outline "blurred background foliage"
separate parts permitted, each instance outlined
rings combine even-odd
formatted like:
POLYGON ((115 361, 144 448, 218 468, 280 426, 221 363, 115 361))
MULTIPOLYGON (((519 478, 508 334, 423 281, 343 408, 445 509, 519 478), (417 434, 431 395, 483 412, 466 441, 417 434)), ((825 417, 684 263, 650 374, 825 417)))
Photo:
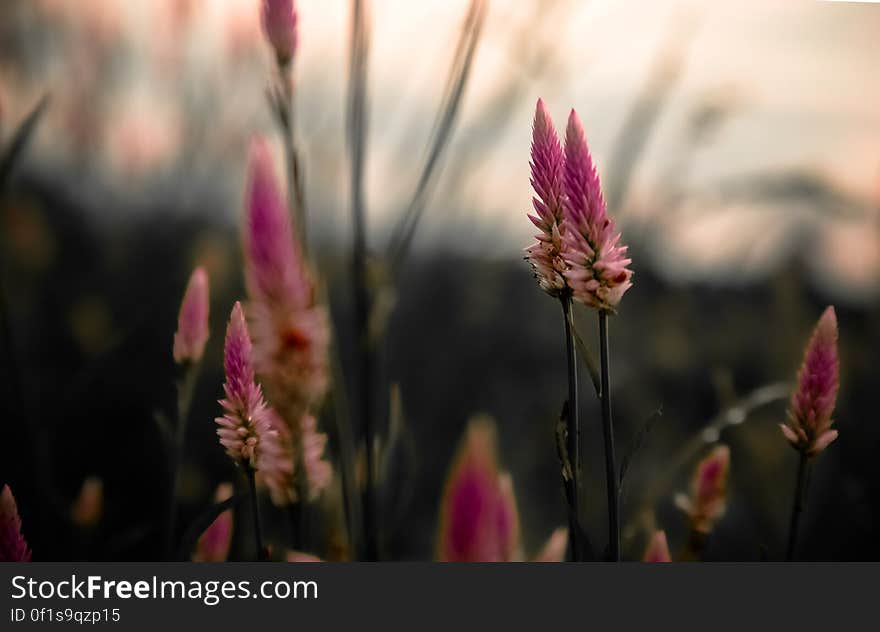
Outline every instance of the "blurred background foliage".
MULTIPOLYGON (((777 430, 808 333, 826 304, 836 304, 841 328, 842 383, 836 418, 842 435, 815 466, 800 550, 804 559, 880 559, 879 378, 876 363, 880 337, 880 80, 875 70, 880 7, 835 3, 535 2, 495 2, 490 6, 465 93, 408 262, 400 275, 381 357, 382 383, 399 385, 409 447, 392 475, 381 518, 387 555, 397 560, 432 557, 443 478, 467 419, 488 412, 498 423, 502 463, 514 476, 527 550, 536 550, 551 530, 565 521, 552 429, 566 389, 558 305, 540 292, 520 254, 534 230, 529 223, 528 147, 533 103, 542 95, 559 123, 573 105, 584 121, 609 202, 633 257, 636 282, 611 325, 616 411, 622 453, 657 409, 662 411, 630 469, 624 491, 624 555, 638 558, 652 526, 667 529, 674 556, 685 535, 685 520, 672 503, 675 492, 686 489, 694 463, 719 439, 732 447, 729 509, 708 543, 707 559, 754 560, 781 556, 797 458, 777 430)), ((182 516, 191 520, 234 472, 213 434, 221 386, 222 329, 230 304, 244 294, 238 233, 247 145, 253 133, 275 134, 265 96, 272 59, 260 35, 256 0, 12 1, 0 3, 0 136, 3 144, 44 94, 49 106, 0 198, 7 336, 2 348, 4 448, 0 476, 15 492, 34 559, 152 559, 161 555, 150 529, 167 493, 164 456, 153 416, 174 406, 172 340, 180 297, 192 266, 205 265, 211 278, 212 332, 187 438, 182 516), (104 479, 105 517, 95 532, 83 533, 66 524, 69 508, 86 476, 104 479)), ((392 227, 414 192, 467 2, 378 0, 373 4, 367 189, 371 251, 383 251, 392 227)), ((343 368, 353 355, 348 250, 351 237, 344 121, 349 19, 347 4, 300 1, 300 46, 295 66, 297 135, 304 166, 312 249, 330 300, 343 368)), ((604 543, 603 486, 598 405, 584 376, 584 507, 592 538, 604 543)), ((580 310, 575 314, 591 345, 596 316, 580 310)))

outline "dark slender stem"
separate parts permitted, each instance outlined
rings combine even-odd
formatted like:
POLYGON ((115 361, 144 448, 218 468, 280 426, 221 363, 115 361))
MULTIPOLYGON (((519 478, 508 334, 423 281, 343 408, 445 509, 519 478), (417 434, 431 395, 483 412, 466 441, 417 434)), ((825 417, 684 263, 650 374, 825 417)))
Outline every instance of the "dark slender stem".
POLYGON ((568 415, 567 449, 572 472, 572 490, 570 501, 570 510, 571 516, 569 532, 569 544, 572 561, 581 561, 581 554, 578 535, 579 527, 579 505, 578 501, 579 481, 579 426, 577 376, 577 362, 572 331, 572 307, 570 295, 561 299, 564 322, 565 339, 567 360, 569 414, 568 415))
POLYGON ((256 561, 264 561, 264 549, 258 499, 256 488, 255 472, 252 467, 247 467, 247 471, 253 516, 256 551, 256 561))
POLYGON ((288 203, 294 220, 296 232, 304 254, 308 256, 307 220, 299 156, 296 147, 294 136, 294 120, 293 81, 289 62, 277 66, 279 78, 280 90, 277 106, 279 109, 278 116, 283 143, 288 184, 288 203))
POLYGON ((804 509, 808 478, 809 460, 805 453, 801 452, 799 459, 798 471, 794 497, 791 516, 789 533, 786 557, 786 561, 794 561, 800 520, 801 515, 804 509))
POLYGON ((170 450, 170 476, 171 480, 165 536, 166 554, 170 557, 173 553, 173 538, 177 520, 178 506, 178 497, 180 482, 180 468, 183 456, 186 431, 192 398, 199 367, 197 363, 187 363, 182 370, 182 374, 177 385, 177 415, 175 432, 170 450))
POLYGON ((599 322, 600 352, 601 410, 602 415, 605 455, 607 496, 609 528, 609 553, 612 561, 620 561, 619 498, 615 459, 613 426, 611 410, 611 389, 610 378, 607 312, 600 310, 598 314, 599 322))

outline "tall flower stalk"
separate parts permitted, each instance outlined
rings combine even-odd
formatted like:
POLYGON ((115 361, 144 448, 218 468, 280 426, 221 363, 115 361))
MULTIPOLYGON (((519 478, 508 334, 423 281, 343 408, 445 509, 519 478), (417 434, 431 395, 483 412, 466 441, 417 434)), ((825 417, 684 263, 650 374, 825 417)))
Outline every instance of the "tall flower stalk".
POLYGON ((14 497, 8 485, 4 485, 0 497, 0 562, 29 562, 31 558, 31 552, 21 530, 21 522, 14 497))
POLYGON ((833 306, 829 306, 822 314, 806 347, 802 363, 798 373, 796 389, 792 395, 786 423, 781 425, 784 436, 799 454, 799 463, 791 515, 786 555, 786 561, 793 561, 795 557, 800 520, 804 510, 812 458, 816 456, 838 437, 838 431, 831 428, 833 421, 832 417, 839 388, 838 324, 833 306))
POLYGON ((617 562, 620 558, 619 495, 612 415, 608 315, 614 313, 623 295, 631 286, 632 271, 627 267, 632 261, 626 257, 627 246, 620 244, 620 234, 615 232, 614 222, 608 215, 597 171, 588 148, 583 128, 576 112, 571 110, 566 131, 565 147, 563 212, 564 216, 561 255, 566 265, 563 275, 575 301, 598 310, 600 349, 600 390, 605 454, 610 558, 617 562))
POLYGON ((580 560, 579 527, 577 523, 579 514, 579 414, 577 380, 577 364, 574 339, 571 292, 564 277, 567 266, 562 257, 562 232, 564 228, 563 195, 564 154, 551 117, 543 101, 538 99, 533 125, 530 166, 531 172, 531 184, 535 194, 532 200, 535 214, 528 217, 540 231, 536 236, 537 241, 526 249, 526 256, 541 287, 547 294, 559 300, 562 308, 568 382, 567 450, 572 475, 574 492, 571 496, 569 542, 572 559, 580 560))

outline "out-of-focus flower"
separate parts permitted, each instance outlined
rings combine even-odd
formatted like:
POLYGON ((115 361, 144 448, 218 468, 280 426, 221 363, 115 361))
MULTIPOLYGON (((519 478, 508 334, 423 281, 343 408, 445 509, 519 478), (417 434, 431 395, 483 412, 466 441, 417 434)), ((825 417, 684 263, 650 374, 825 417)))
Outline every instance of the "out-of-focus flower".
POLYGON ((298 39, 297 26, 297 13, 293 0, 263 0, 261 17, 264 33, 275 51, 279 65, 286 66, 290 61, 295 53, 298 39))
POLYGON ((313 280, 294 235, 290 216, 276 182, 271 154, 265 141, 259 138, 251 145, 249 179, 243 240, 246 259, 246 280, 249 297, 248 310, 254 338, 254 361, 256 370, 265 385, 272 404, 290 428, 294 445, 299 445, 299 419, 323 399, 329 385, 328 348, 330 339, 329 320, 325 306, 316 304, 313 280))
POLYGON ((658 529, 653 535, 645 552, 643 559, 644 562, 671 562, 671 558, 668 547, 666 535, 664 531, 658 529))
POLYGON ((493 425, 488 420, 474 420, 468 427, 465 438, 448 477, 442 503, 439 548, 439 561, 513 561, 517 557, 519 546, 519 520, 510 478, 499 471, 495 451, 495 434, 493 425))
POLYGON ((575 299, 586 305, 603 311, 614 312, 623 295, 632 285, 632 271, 627 267, 632 261, 626 257, 627 246, 620 244, 620 234, 615 232, 614 221, 608 216, 598 174, 592 160, 581 123, 573 109, 568 120, 565 143, 564 188, 565 194, 563 200, 565 227, 562 237, 562 256, 568 266, 564 275, 575 299))
POLYGON ((208 277, 203 267, 197 267, 193 272, 190 278, 180 308, 178 322, 178 328, 174 338, 173 355, 175 360, 178 364, 195 363, 201 360, 209 334, 208 318, 209 312, 209 288, 208 277))
POLYGON ((828 306, 817 324, 807 345, 797 379, 797 387, 792 396, 787 421, 781 428, 786 439, 798 450, 810 457, 815 456, 837 438, 839 431, 830 429, 833 422, 831 417, 835 406, 839 385, 838 324, 833 306, 828 306))
MULTIPOLYGON (((222 512, 201 535, 198 540, 192 558, 193 562, 222 562, 227 560, 230 548, 233 526, 233 511, 229 509, 222 512)), ((233 488, 229 482, 219 485, 215 495, 215 502, 223 502, 232 496, 233 488)))
POLYGON ((568 543, 568 529, 564 527, 560 527, 555 530, 548 539, 538 554, 533 560, 536 562, 560 562, 564 561, 568 543))
POLYGON ((526 258, 530 263, 542 289, 550 295, 558 298, 566 289, 564 274, 567 267, 561 255, 563 224, 563 179, 564 155, 552 120, 543 102, 539 98, 536 108, 531 149, 531 183, 535 193, 533 205, 537 215, 529 215, 529 219, 541 232, 536 236, 537 242, 526 249, 526 258))
POLYGON ((286 553, 285 560, 288 562, 320 562, 325 561, 320 558, 316 556, 303 552, 290 550, 286 553))
POLYGON ((0 498, 0 562, 28 562, 31 558, 31 553, 21 531, 21 522, 14 497, 8 485, 4 485, 0 498))
POLYGON ((87 478, 83 483, 80 492, 71 509, 70 515, 73 522, 80 527, 87 528, 96 525, 101 519, 103 512, 103 482, 101 478, 92 476, 87 478))
POLYGON ((676 496, 675 504, 689 515, 692 529, 698 532, 706 534, 710 533, 714 525, 724 514, 726 507, 726 496, 727 480, 730 462, 730 452, 728 447, 724 445, 718 445, 702 460, 698 464, 692 482, 691 497, 680 494, 676 496))
POLYGON ((309 500, 315 500, 320 494, 332 481, 333 472, 331 464, 323 459, 325 449, 327 441, 327 435, 317 431, 317 423, 315 417, 310 414, 305 414, 301 420, 303 464, 307 478, 308 486, 309 500))
POLYGON ((292 479, 293 469, 290 447, 284 432, 278 429, 284 425, 275 421, 277 415, 265 403, 260 385, 256 384, 251 357, 252 345, 240 303, 236 302, 233 308, 227 329, 225 345, 225 366, 226 380, 224 387, 226 397, 220 402, 226 414, 216 419, 218 436, 228 455, 239 465, 257 472, 269 487, 274 500, 278 491, 275 487, 281 479, 292 479))

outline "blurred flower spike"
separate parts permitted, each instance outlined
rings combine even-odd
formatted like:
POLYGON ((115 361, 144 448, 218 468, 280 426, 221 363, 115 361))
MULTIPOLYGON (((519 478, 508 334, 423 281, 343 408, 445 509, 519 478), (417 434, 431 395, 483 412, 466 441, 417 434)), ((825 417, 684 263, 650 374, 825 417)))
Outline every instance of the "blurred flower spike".
POLYGON ((87 478, 83 483, 80 492, 71 509, 71 520, 77 525, 82 528, 89 528, 95 526, 101 519, 103 512, 104 493, 103 492, 103 481, 101 478, 92 476, 87 478))
POLYGON ((831 429, 833 422, 832 416, 836 402, 839 385, 838 324, 833 306, 828 306, 817 324, 807 345, 797 379, 796 389, 792 396, 786 423, 781 425, 782 433, 795 449, 810 457, 817 455, 838 437, 838 431, 831 429))
MULTIPOLYGON (((198 540, 192 558, 193 562, 222 562, 227 561, 231 542, 233 526, 233 513, 231 509, 226 509, 214 521, 201 535, 198 540)), ((233 493, 233 486, 229 483, 220 484, 215 494, 215 502, 222 502, 230 498, 233 493)))
POLYGON ((564 275, 567 266, 561 256, 563 221, 563 178, 564 156, 553 122, 543 101, 538 99, 533 125, 533 135, 531 149, 531 184, 534 191, 533 204, 536 214, 528 217, 541 232, 536 236, 537 242, 526 249, 526 258, 531 265, 542 290, 554 297, 562 296, 567 287, 564 275))
POLYGON ((626 257, 627 246, 620 244, 620 234, 616 233, 613 220, 608 216, 598 174, 587 145, 583 128, 576 112, 572 110, 569 117, 565 140, 564 199, 565 228, 562 235, 562 254, 566 264, 565 278, 572 291, 574 299, 589 307, 613 313, 625 292, 632 286, 632 271, 627 267, 632 261, 626 257))
POLYGON ((279 66, 284 67, 290 63, 296 51, 298 39, 297 24, 298 18, 295 6, 294 0, 263 0, 261 14, 261 20, 264 33, 275 53, 279 66))
POLYGON ((239 465, 256 471, 269 488, 275 502, 291 498, 293 467, 288 435, 272 409, 268 407, 263 398, 261 387, 256 383, 251 357, 252 345, 240 303, 235 302, 227 328, 225 347, 225 365, 226 381, 224 385, 225 398, 219 401, 224 410, 224 415, 216 419, 220 441, 229 456, 239 465))
POLYGON ((29 562, 31 558, 31 552, 28 548, 27 543, 21 531, 21 522, 14 497, 8 485, 4 485, 0 498, 0 562, 29 562))
POLYGON ((671 557, 669 551, 666 535, 664 531, 658 530, 653 534, 643 557, 644 562, 658 563, 659 562, 671 562, 671 557))
POLYGON ((727 480, 730 463, 730 452, 728 447, 724 445, 718 445, 702 460, 698 464, 693 478, 690 498, 681 493, 675 498, 677 506, 688 514, 691 522, 691 528, 696 532, 707 534, 711 532, 715 523, 725 514, 726 504, 727 480))
POLYGON ((203 267, 198 267, 193 272, 190 278, 181 304, 178 319, 178 328, 174 338, 173 352, 174 360, 179 364, 196 363, 201 360, 209 335, 209 284, 207 274, 203 267))

